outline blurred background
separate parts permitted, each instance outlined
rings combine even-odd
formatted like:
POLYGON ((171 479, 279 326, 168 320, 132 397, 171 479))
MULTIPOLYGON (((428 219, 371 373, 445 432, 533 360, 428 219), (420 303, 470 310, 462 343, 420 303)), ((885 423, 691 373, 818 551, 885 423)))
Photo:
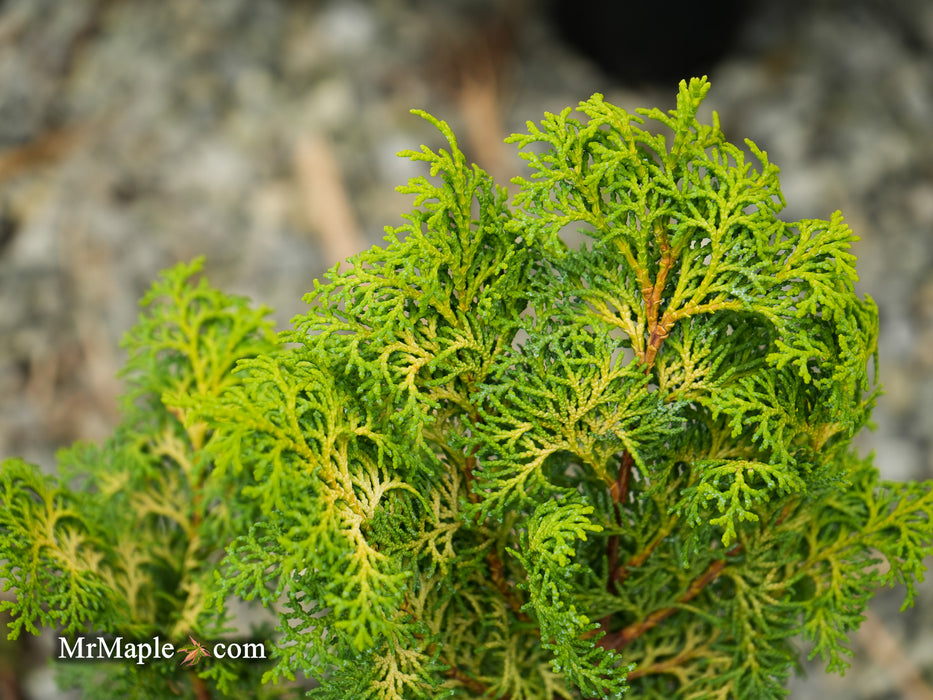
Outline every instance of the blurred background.
MULTIPOLYGON (((933 477, 933 3, 928 0, 795 0, 628 2, 604 0, 215 0, 0 0, 0 457, 21 456, 53 470, 55 449, 79 439, 102 440, 117 420, 119 341, 137 317, 137 301, 160 269, 203 254, 212 283, 274 307, 281 327, 304 308, 299 298, 328 267, 346 256, 382 241, 384 225, 397 225, 412 203, 393 189, 423 169, 395 156, 400 149, 441 145, 436 131, 408 111, 420 107, 451 123, 465 153, 504 183, 520 172, 521 162, 503 137, 598 92, 627 109, 672 106, 679 79, 708 74, 713 85, 704 114, 716 109, 729 140, 753 139, 781 167, 788 219, 825 218, 840 208, 857 234, 861 291, 875 298, 881 310, 881 375, 886 391, 875 412, 877 428, 859 439, 887 478, 901 480, 933 477)), ((854 644, 853 668, 843 677, 825 675, 818 663, 790 686, 792 699, 933 699, 933 582, 926 583, 916 608, 900 615, 902 590, 881 593, 854 644)), ((36 700, 59 697, 41 664, 0 668, 0 696, 36 700)))

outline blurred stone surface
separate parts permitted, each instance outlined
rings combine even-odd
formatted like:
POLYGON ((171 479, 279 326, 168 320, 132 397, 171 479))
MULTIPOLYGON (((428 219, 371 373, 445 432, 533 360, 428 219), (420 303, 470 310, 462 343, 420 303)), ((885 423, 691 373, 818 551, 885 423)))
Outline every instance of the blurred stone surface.
MULTIPOLYGON (((116 421, 120 338, 136 319, 136 302, 160 268, 203 253, 212 282, 272 306, 281 325, 303 308, 299 298, 335 260, 326 258, 336 235, 366 246, 380 242, 384 225, 397 225, 411 201, 392 190, 421 169, 393 155, 400 149, 439 144, 437 133, 407 110, 422 107, 451 123, 466 152, 502 179, 519 172, 520 161, 500 140, 514 130, 599 91, 626 108, 672 105, 676 85, 621 85, 561 41, 538 1, 463 0, 432 4, 406 0, 353 1, 227 0, 221 3, 130 0, 8 0, 0 4, 0 458, 19 455, 53 469, 53 450, 76 439, 101 439, 116 421), (301 157, 331 159, 349 210, 349 221, 325 202, 309 211, 309 191, 301 157), (301 150, 308 141, 324 144, 323 151, 301 150)), ((860 289, 877 300, 881 313, 881 378, 888 390, 878 401, 875 433, 859 438, 890 479, 933 476, 933 96, 933 5, 926 0, 757 0, 745 19, 735 45, 712 70, 708 109, 717 109, 730 140, 753 139, 781 167, 788 218, 823 217, 840 208, 858 235, 860 289)), ((792 685, 791 698, 879 700, 900 697, 896 682, 856 643, 853 667, 844 677, 824 675, 818 663, 792 685)), ((928 680, 933 681, 933 586, 923 585, 918 608, 901 615, 899 590, 880 594, 873 609, 928 680)), ((56 697, 39 675, 29 685, 33 698, 56 697)))

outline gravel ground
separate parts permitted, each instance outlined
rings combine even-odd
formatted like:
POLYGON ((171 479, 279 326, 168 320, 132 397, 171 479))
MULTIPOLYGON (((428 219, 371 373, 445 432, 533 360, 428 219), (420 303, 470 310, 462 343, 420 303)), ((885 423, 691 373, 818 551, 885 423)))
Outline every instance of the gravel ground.
MULTIPOLYGON (((646 57, 663 50, 666 68, 679 78, 708 71, 713 85, 707 106, 717 110, 730 139, 752 138, 781 167, 789 218, 823 217, 840 208, 858 235, 860 289, 879 302, 884 394, 875 413, 876 430, 859 438, 888 479, 933 477, 933 64, 933 4, 925 0, 758 0, 736 15, 737 33, 714 64, 699 66, 690 60, 691 46, 649 26, 620 23, 617 44, 628 70, 602 68, 566 42, 536 2, 289 1, 192 3, 185 0, 7 0, 0 3, 0 457, 19 455, 52 469, 55 449, 76 439, 101 439, 115 423, 120 338, 135 320, 137 300, 159 269, 204 253, 212 282, 275 307, 281 324, 302 309, 300 296, 333 261, 381 240, 383 226, 397 224, 410 201, 393 190, 419 169, 393 155, 400 149, 439 143, 435 133, 407 110, 420 106, 451 123, 469 155, 505 182, 520 166, 503 136, 598 91, 627 108, 671 105, 677 86, 649 71, 646 57), (658 34, 652 46, 634 39, 658 34)), ((846 677, 827 676, 816 666, 792 685, 792 698, 877 700, 933 697, 923 678, 933 683, 933 584, 923 585, 917 609, 899 615, 900 590, 879 594, 846 677)), ((28 675, 27 696, 36 699, 58 697, 41 670, 28 675)), ((574 12, 602 25, 617 26, 580 0, 574 12)), ((704 10, 689 22, 698 35, 704 29, 704 10)))

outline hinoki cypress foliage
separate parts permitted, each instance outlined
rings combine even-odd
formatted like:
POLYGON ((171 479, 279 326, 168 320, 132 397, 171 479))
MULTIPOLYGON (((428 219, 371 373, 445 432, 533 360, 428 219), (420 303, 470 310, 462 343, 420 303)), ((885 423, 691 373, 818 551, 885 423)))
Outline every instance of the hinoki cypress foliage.
POLYGON ((207 658, 198 666, 111 664, 68 672, 119 697, 209 697, 254 695, 285 693, 296 673, 315 678, 321 699, 509 698, 777 698, 803 656, 820 656, 832 672, 846 669, 849 637, 878 587, 903 583, 909 606, 933 540, 931 483, 887 483, 850 442, 867 421, 875 399, 877 312, 873 302, 854 293, 853 235, 838 212, 825 220, 783 221, 778 170, 752 142, 743 151, 695 116, 710 84, 696 78, 681 85, 675 110, 626 112, 597 96, 545 120, 508 140, 521 148, 530 170, 512 198, 481 169, 467 164, 447 124, 421 112, 447 138, 449 148, 405 153, 431 170, 400 190, 415 196, 415 209, 381 247, 360 253, 316 283, 292 329, 274 337, 262 311, 192 281, 198 265, 181 265, 164 274, 144 301, 148 309, 125 343, 129 354, 124 421, 104 446, 79 446, 61 454, 64 476, 56 480, 17 460, 5 461, 0 482, 0 572, 14 592, 12 634, 39 624, 117 634, 217 637, 229 622, 231 599, 258 600, 279 617, 267 668, 207 658))

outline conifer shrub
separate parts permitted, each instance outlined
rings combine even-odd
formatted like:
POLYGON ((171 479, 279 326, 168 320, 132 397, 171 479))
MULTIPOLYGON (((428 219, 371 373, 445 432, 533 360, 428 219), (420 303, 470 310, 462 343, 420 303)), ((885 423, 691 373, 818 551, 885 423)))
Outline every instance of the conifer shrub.
POLYGON ((403 152, 431 170, 399 190, 415 196, 414 209, 381 247, 354 256, 315 283, 291 329, 275 335, 264 310, 197 281, 200 260, 165 271, 142 302, 143 314, 127 338, 123 419, 110 441, 63 450, 55 478, 18 459, 6 460, 0 473, 0 574, 15 596, 1 605, 12 612, 11 637, 51 625, 67 635, 91 634, 190 642, 184 661, 62 665, 62 683, 93 688, 93 697, 275 697, 299 693, 288 681, 302 675, 315 679, 314 697, 342 699, 778 698, 803 657, 820 657, 830 672, 846 669, 850 637, 878 588, 902 583, 910 606, 931 550, 931 483, 887 483, 850 442, 867 423, 877 394, 877 309, 857 293, 852 233, 838 212, 826 220, 783 221, 778 169, 754 143, 727 143, 716 118, 701 124, 696 113, 710 86, 704 78, 681 83, 675 109, 627 112, 595 96, 508 139, 521 149, 529 170, 512 197, 462 154, 448 125, 420 111, 447 138, 447 149, 403 152), (234 599, 257 602, 274 613, 277 627, 252 632, 271 651, 265 663, 217 658, 201 640, 224 638, 234 599))

